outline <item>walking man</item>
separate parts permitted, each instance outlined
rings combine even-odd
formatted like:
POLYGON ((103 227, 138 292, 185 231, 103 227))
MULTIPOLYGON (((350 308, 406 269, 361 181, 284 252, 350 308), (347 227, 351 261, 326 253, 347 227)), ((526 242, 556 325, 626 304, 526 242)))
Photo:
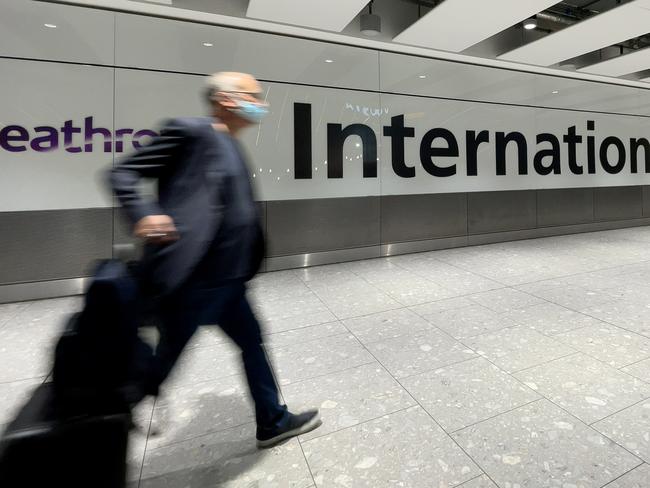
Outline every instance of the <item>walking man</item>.
POLYGON ((243 73, 223 72, 208 77, 206 92, 212 118, 179 118, 169 121, 152 143, 121 162, 111 172, 112 187, 134 227, 134 234, 146 241, 142 265, 145 288, 160 298, 160 339, 152 366, 145 383, 145 393, 156 395, 187 343, 201 324, 218 324, 240 349, 251 395, 255 405, 258 447, 270 447, 285 439, 313 430, 321 424, 317 410, 292 415, 280 401, 278 389, 264 348, 259 324, 247 300, 246 284, 256 273, 263 257, 263 238, 246 163, 237 139, 242 130, 259 122, 269 109, 261 98, 261 86, 252 76, 243 73), (158 201, 148 201, 137 191, 141 178, 154 178, 158 184, 158 201))

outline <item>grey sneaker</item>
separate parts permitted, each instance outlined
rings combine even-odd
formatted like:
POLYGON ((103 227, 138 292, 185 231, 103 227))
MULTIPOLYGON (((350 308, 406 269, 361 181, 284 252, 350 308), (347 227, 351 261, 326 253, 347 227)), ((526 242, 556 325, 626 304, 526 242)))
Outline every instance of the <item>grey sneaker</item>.
POLYGON ((257 429, 257 446, 260 448, 268 448, 274 446, 287 439, 312 431, 319 427, 322 423, 318 410, 310 410, 302 413, 294 414, 288 412, 280 425, 267 428, 258 426, 257 429))

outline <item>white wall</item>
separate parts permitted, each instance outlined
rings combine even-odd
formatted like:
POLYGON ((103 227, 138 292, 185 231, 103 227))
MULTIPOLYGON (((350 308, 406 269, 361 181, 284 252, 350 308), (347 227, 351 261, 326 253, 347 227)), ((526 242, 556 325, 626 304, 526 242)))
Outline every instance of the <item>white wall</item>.
MULTIPOLYGON (((596 174, 572 175, 566 167, 567 149, 562 145, 563 175, 539 176, 532 170, 536 133, 552 132, 561 140, 568 126, 576 125, 585 139, 587 119, 595 121, 597 145, 604 136, 617 136, 627 143, 630 137, 650 137, 650 91, 641 89, 477 66, 234 29, 67 6, 17 0, 0 0, 0 77, 5 88, 0 95, 0 128, 16 124, 32 130, 38 126, 60 127, 67 119, 83 125, 84 117, 93 116, 96 124, 114 131, 122 128, 143 129, 156 127, 164 117, 205 114, 199 92, 204 74, 219 70, 250 71, 264 81, 265 93, 272 106, 270 115, 257 130, 251 130, 245 136, 260 200, 278 200, 352 196, 650 184, 641 159, 639 175, 629 173, 629 157, 624 171, 613 176, 599 169, 596 174), (363 178, 360 161, 361 149, 355 136, 346 140, 344 179, 328 179, 325 171, 327 123, 364 123, 373 129, 378 139, 379 177, 363 178), (420 138, 432 127, 448 128, 458 138, 459 158, 438 158, 440 166, 457 164, 457 175, 445 178, 430 176, 419 163, 420 138), (293 103, 311 103, 314 172, 311 180, 293 179, 293 103), (515 130, 525 133, 528 143, 529 175, 516 175, 515 153, 509 150, 508 176, 495 175, 494 132, 515 130), (391 140, 382 135, 382 126, 389 125, 391 117, 400 113, 415 130, 415 137, 406 141, 406 161, 417 169, 415 178, 398 178, 390 167, 391 140), (466 176, 464 131, 489 129, 492 143, 481 148, 478 176, 466 176)), ((0 148, 0 211, 104 207, 112 205, 97 174, 112 163, 114 154, 100 151, 101 140, 98 136, 91 152, 69 153, 63 147, 49 152, 10 152, 0 148)), ((583 142, 578 158, 584 163, 587 145, 583 142)))

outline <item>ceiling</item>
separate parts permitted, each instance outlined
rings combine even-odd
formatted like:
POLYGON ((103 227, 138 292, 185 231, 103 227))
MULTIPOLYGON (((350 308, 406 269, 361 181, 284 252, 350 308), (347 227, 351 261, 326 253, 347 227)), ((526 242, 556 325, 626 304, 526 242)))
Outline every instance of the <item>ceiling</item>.
MULTIPOLYGON (((547 0, 373 0, 372 12, 381 17, 382 26, 381 33, 371 39, 440 52, 456 53, 483 58, 515 62, 519 64, 553 68, 650 83, 650 0, 568 0, 560 2, 547 0), (534 16, 538 27, 530 30, 523 29, 522 22, 534 16)), ((369 12, 369 0, 135 0, 144 3, 155 3, 188 10, 301 27, 319 31, 334 32, 350 37, 363 38, 360 27, 360 17, 369 12)))

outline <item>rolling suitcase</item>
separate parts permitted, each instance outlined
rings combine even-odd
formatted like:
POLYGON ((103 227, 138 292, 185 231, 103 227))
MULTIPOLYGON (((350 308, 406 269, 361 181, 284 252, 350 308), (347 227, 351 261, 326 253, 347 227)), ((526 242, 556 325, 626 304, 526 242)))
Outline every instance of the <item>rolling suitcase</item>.
POLYGON ((138 337, 139 314, 137 309, 138 293, 136 283, 124 264, 114 259, 99 263, 86 295, 83 310, 71 317, 55 349, 53 381, 40 386, 9 425, 0 441, 0 488, 41 488, 49 486, 108 488, 124 488, 125 481, 128 434, 131 423, 131 407, 143 397, 140 384, 153 350, 138 337))

